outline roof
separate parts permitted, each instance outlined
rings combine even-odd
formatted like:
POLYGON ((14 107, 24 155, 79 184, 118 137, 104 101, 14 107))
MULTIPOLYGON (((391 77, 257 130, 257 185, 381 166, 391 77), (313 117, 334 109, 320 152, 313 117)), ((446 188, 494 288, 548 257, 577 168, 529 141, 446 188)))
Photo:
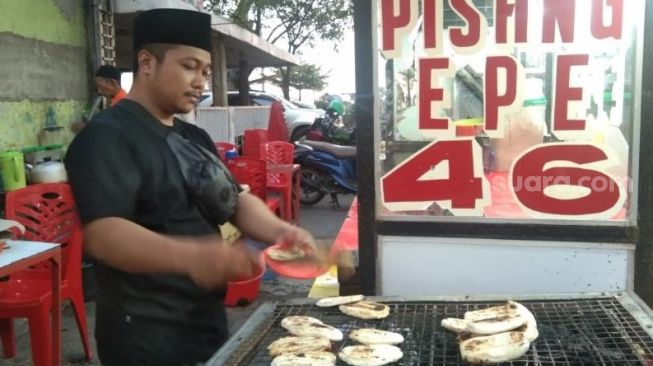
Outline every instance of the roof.
MULTIPOLYGON (((237 68, 241 57, 252 67, 272 67, 298 65, 299 61, 297 57, 279 48, 250 31, 235 24, 229 19, 212 13, 212 25, 214 37, 219 38, 226 44, 227 68, 237 68)), ((133 56, 132 48, 133 20, 138 13, 157 8, 172 8, 203 11, 190 2, 181 0, 113 0, 113 9, 116 34, 116 54, 118 67, 125 69, 131 69, 133 56)))

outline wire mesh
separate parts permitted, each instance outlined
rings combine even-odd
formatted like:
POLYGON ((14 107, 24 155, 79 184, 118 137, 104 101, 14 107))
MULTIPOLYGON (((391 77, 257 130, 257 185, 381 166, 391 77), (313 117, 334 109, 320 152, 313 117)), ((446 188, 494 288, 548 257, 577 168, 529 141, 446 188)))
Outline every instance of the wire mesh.
MULTIPOLYGON (((528 353, 519 359, 503 365, 653 365, 653 340, 626 308, 615 298, 574 300, 528 301, 520 302, 532 311, 537 321, 540 337, 532 343, 528 353)), ((333 350, 336 354, 344 347, 355 344, 347 336, 351 330, 367 327, 399 332, 404 336, 405 342, 399 345, 405 356, 394 365, 466 365, 460 355, 456 335, 440 326, 442 318, 453 317, 462 318, 466 311, 482 309, 502 302, 385 302, 391 307, 390 317, 380 320, 362 320, 345 315, 336 308, 319 308, 313 305, 277 305, 273 314, 263 322, 229 357, 227 365, 270 365, 271 358, 265 348, 276 339, 291 335, 279 325, 283 318, 293 315, 305 315, 314 317, 341 330, 346 335, 343 341, 333 343, 333 350)), ((339 359, 337 365, 347 365, 339 359)))

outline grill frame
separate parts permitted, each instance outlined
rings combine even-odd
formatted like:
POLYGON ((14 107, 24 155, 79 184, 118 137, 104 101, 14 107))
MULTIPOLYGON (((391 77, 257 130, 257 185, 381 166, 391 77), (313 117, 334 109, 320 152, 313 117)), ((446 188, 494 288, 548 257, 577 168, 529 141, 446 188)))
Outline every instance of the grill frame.
MULTIPOLYGON (((462 316, 464 311, 483 308, 510 299, 521 301, 534 312, 542 335, 534 344, 525 358, 517 362, 507 363, 513 365, 653 365, 653 311, 631 291, 626 292, 547 295, 542 294, 510 296, 499 295, 404 297, 368 297, 369 300, 391 304, 391 316, 385 320, 359 320, 340 313, 337 308, 325 310, 314 306, 315 299, 301 299, 263 304, 206 364, 207 366, 230 365, 268 365, 271 359, 262 355, 272 339, 289 335, 278 323, 284 316, 305 314, 323 318, 325 323, 336 326, 345 333, 345 340, 333 343, 335 352, 345 346, 353 344, 347 337, 348 331, 364 325, 371 326, 380 323, 379 329, 399 330, 407 339, 401 347, 406 356, 395 365, 462 365, 453 334, 442 330, 439 323, 443 316, 462 316), (416 311, 409 313, 411 307, 424 308, 427 319, 422 319, 421 324, 415 324, 416 311), (403 320, 413 317, 413 327, 408 327, 403 320), (569 333, 563 334, 554 328, 561 326, 569 333), (566 318, 575 318, 577 313, 581 319, 577 322, 566 318), (575 355, 565 351, 557 348, 570 348, 575 355), (599 320, 585 325, 584 320, 599 320), (433 342, 424 347, 426 338, 433 342), (608 343, 606 348, 594 343, 608 343), (599 332, 610 336, 598 336, 599 332), (631 353, 619 353, 629 349, 631 353), (428 335, 423 329, 431 330, 428 335)), ((341 360, 337 365, 344 365, 341 360)))

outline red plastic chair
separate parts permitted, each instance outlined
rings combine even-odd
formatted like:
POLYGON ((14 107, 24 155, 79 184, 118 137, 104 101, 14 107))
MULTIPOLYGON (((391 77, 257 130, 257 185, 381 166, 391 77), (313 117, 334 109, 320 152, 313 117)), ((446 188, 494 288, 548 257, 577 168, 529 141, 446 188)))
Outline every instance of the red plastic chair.
POLYGON ((288 128, 284 114, 284 107, 282 103, 278 101, 276 101, 271 104, 270 108, 270 116, 268 124, 268 135, 269 141, 288 141, 289 137, 288 128))
POLYGON ((261 156, 260 149, 261 144, 265 143, 269 141, 268 134, 267 130, 263 129, 249 129, 244 131, 243 140, 242 155, 252 157, 258 158, 261 156))
POLYGON ((280 203, 278 199, 274 198, 268 198, 266 191, 266 180, 267 166, 266 162, 258 158, 246 157, 237 157, 227 165, 230 171, 237 181, 240 183, 249 185, 250 192, 265 202, 272 212, 279 215, 280 213, 280 203))
POLYGON ((223 161, 225 161, 225 152, 233 149, 237 149, 237 146, 233 144, 225 142, 215 142, 214 144, 216 149, 218 153, 218 157, 223 161))
MULTIPOLYGON (((274 173, 269 172, 267 176, 267 186, 270 191, 281 193, 282 205, 283 219, 289 222, 296 222, 297 215, 293 213, 293 191, 292 168, 291 168, 284 172, 275 171, 274 173)), ((292 167, 294 158, 294 145, 283 141, 271 141, 261 145, 260 156, 269 165, 285 165, 292 167)))
MULTIPOLYGON (((61 298, 71 300, 87 360, 92 360, 92 351, 88 337, 85 307, 81 275, 81 258, 83 237, 81 227, 69 185, 62 183, 47 183, 29 186, 16 191, 6 192, 6 218, 20 222, 27 229, 21 239, 57 243, 61 244, 62 253, 61 298)), ((51 337, 50 312, 52 307, 51 274, 49 261, 12 275, 4 288, 0 293, 0 334, 5 358, 15 357, 16 349, 13 328, 13 317, 28 317, 32 352, 34 366, 45 366, 51 364, 51 337)))

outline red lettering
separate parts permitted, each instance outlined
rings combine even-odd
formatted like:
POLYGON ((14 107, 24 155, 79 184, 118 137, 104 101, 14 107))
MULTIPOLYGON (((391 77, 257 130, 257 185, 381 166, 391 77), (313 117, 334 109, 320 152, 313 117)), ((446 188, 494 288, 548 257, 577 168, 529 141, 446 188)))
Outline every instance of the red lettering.
POLYGON ((473 139, 464 140, 437 141, 419 151, 383 177, 381 183, 383 199, 384 203, 414 203, 418 202, 431 203, 437 201, 451 200, 451 207, 455 209, 475 209, 477 204, 476 200, 483 199, 483 179, 479 176, 475 176, 474 165, 473 139), (419 179, 436 166, 444 161, 448 161, 448 179, 419 179))
POLYGON ((411 9, 412 1, 410 0, 398 0, 399 4, 398 12, 395 11, 395 0, 381 0, 381 15, 382 37, 382 43, 383 51, 391 52, 395 51, 395 38, 396 30, 410 25, 411 21, 411 14, 414 9, 411 9))
POLYGON ((515 0, 514 4, 508 2, 508 0, 495 0, 495 23, 496 31, 495 35, 496 43, 501 44, 508 43, 507 26, 508 17, 512 16, 515 11, 515 43, 527 43, 528 11, 528 0, 515 0))
POLYGON ((553 131, 585 130, 585 120, 573 119, 568 119, 568 102, 581 100, 583 91, 582 87, 569 87, 571 70, 572 66, 587 65, 589 60, 589 55, 585 54, 578 55, 557 55, 556 70, 554 112, 553 131))
POLYGON ((435 70, 449 69, 449 58, 426 58, 419 61, 419 129, 448 129, 448 119, 440 118, 432 118, 431 113, 432 109, 431 104, 432 101, 444 101, 444 89, 431 87, 432 71, 435 70))
POLYGON ((621 39, 623 15, 623 0, 607 0, 607 4, 612 7, 612 20, 610 25, 606 26, 603 23, 604 0, 593 0, 592 6, 591 25, 591 32, 594 38, 601 39, 612 37, 616 39, 621 39))
POLYGON ((449 33, 451 42, 454 46, 463 47, 471 47, 478 44, 481 36, 481 31, 482 31, 480 14, 476 11, 474 7, 467 2, 467 0, 449 0, 452 8, 466 21, 468 30, 467 34, 463 34, 462 27, 449 27, 449 33))
POLYGON ((443 15, 438 13, 438 8, 441 12, 441 6, 437 6, 441 4, 441 0, 423 0, 423 32, 425 48, 438 48, 438 32, 440 31, 440 27, 437 23, 437 19, 443 15))
POLYGON ((514 102, 517 94, 517 66, 516 62, 512 57, 506 56, 493 56, 486 59, 484 94, 484 102, 485 130, 496 130, 498 125, 499 108, 503 106, 509 106, 514 102), (499 95, 499 89, 498 70, 501 68, 506 70, 505 91, 504 95, 499 95))
MULTIPOLYGON (((600 171, 576 166, 603 161, 609 157, 597 146, 578 144, 547 144, 539 146, 523 155, 514 165, 512 173, 512 188, 518 200, 529 209, 540 213, 573 216, 606 213, 623 203, 622 195, 619 185, 611 177, 600 171), (561 186, 561 185, 586 187, 590 190, 590 194, 576 195, 576 197, 556 198, 546 194, 545 189, 550 186, 561 186), (567 165, 559 165, 544 170, 545 165, 554 161, 571 162, 567 165)), ((608 218, 612 215, 607 213, 608 218)))
POLYGON ((574 38, 574 34, 575 0, 544 0, 543 30, 542 35, 542 43, 555 43, 555 25, 557 21, 559 27, 561 38, 563 43, 572 43, 574 38))

